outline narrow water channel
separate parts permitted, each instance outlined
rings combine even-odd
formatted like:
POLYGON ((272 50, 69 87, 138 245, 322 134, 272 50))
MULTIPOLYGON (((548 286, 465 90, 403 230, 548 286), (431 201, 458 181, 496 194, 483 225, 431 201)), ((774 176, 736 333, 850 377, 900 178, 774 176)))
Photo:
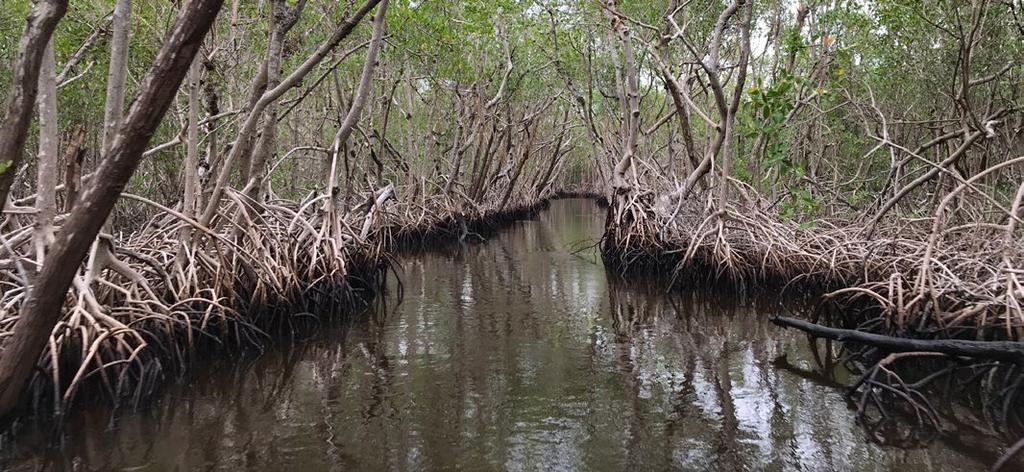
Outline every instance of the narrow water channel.
POLYGON ((316 336, 231 369, 220 368, 174 387, 156 404, 112 421, 105 412, 87 412, 69 420, 63 439, 46 447, 43 433, 6 437, 0 449, 0 468, 100 470, 669 470, 982 470, 987 460, 946 441, 913 451, 881 447, 869 442, 836 387, 798 370, 814 371, 805 336, 772 328, 765 316, 780 306, 769 296, 747 297, 717 292, 673 292, 610 282, 593 246, 601 232, 603 213, 589 200, 560 200, 535 220, 518 223, 485 243, 406 257, 400 270, 404 298, 391 290, 386 305, 341 326, 325 326, 316 336), (792 368, 777 368, 782 355, 792 368))

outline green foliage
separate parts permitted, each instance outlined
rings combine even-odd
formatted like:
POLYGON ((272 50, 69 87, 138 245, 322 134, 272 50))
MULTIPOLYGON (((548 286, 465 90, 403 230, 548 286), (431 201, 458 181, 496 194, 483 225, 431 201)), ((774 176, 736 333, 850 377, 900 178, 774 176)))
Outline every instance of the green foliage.
MULTIPOLYGON (((794 3, 755 2, 753 12, 754 51, 737 117, 732 173, 762 191, 786 195, 780 217, 803 218, 821 207, 804 182, 825 169, 847 187, 835 190, 854 207, 868 203, 887 178, 888 152, 866 153, 878 143, 866 130, 877 133, 877 120, 866 105, 870 93, 885 116, 911 123, 948 114, 961 60, 955 34, 969 25, 978 2, 949 3, 930 0, 840 0, 813 4, 803 28, 797 28, 794 3), (764 146, 753 152, 754 141, 764 146)), ((401 156, 433 167, 439 150, 452 143, 460 102, 469 92, 493 97, 506 66, 506 37, 516 66, 506 89, 509 108, 520 112, 558 97, 548 113, 561 117, 568 106, 567 79, 578 96, 586 97, 599 131, 617 153, 619 106, 611 54, 618 45, 608 34, 609 21, 599 0, 392 0, 387 19, 388 37, 374 89, 377 99, 398 82, 397 104, 385 130, 389 137, 422 136, 429 127, 431 141, 401 156)), ((641 122, 645 129, 672 111, 653 59, 654 50, 679 77, 684 77, 702 53, 726 1, 690 0, 676 18, 686 27, 689 46, 675 39, 662 49, 667 1, 616 0, 633 34, 641 82, 641 122)), ((204 83, 213 83, 221 96, 221 111, 244 108, 258 65, 266 53, 269 2, 239 2, 239 23, 233 29, 225 8, 216 25, 216 67, 204 74, 204 83)), ((95 148, 105 97, 109 44, 102 40, 87 51, 72 76, 91 66, 82 78, 59 90, 59 114, 62 133, 75 124, 87 124, 91 148, 95 148)), ((315 134, 302 122, 297 132, 283 131, 287 144, 327 146, 336 120, 360 72, 364 49, 342 62, 335 73, 290 118, 320 122, 315 134)), ((971 58, 973 78, 990 74, 1009 62, 1023 63, 1024 45, 1007 3, 990 3, 983 30, 971 58)), ((179 6, 178 2, 138 1, 134 3, 127 97, 131 100, 179 6)), ((293 71, 345 16, 346 2, 312 1, 285 43, 284 71, 293 71)), ((55 37, 58 71, 110 13, 112 1, 74 1, 55 37)), ((734 93, 739 38, 736 16, 725 33, 721 52, 726 95, 734 93)), ((679 145, 678 124, 672 119, 641 142, 646 162, 662 162, 670 127, 679 145)), ((1003 80, 991 88, 979 87, 971 101, 1002 104, 1020 97, 1019 80, 1003 80)), ((20 32, 32 2, 15 0, 0 10, 0 31, 20 32)), ((18 34, 0 35, 0 93, 6 93, 18 40, 18 34)), ((159 144, 178 136, 183 120, 184 99, 180 96, 152 141, 159 144)), ((147 171, 175 178, 184 151, 179 147, 152 157, 147 171)), ((693 101, 714 121, 720 117, 704 79, 689 81, 693 101)), ((580 161, 592 162, 587 130, 577 120, 570 128, 580 161)), ((716 130, 696 117, 690 123, 699 155, 716 130)), ((325 64, 370 38, 370 25, 365 21, 325 64)), ((375 99, 366 117, 379 127, 385 100, 375 99)), ((903 127, 899 139, 910 144, 923 138, 903 127)), ((223 123, 228 140, 235 124, 223 123)), ((921 170, 915 160, 906 169, 911 173, 921 170)), ((321 66, 309 76, 320 77, 327 67, 321 66)), ((555 120, 545 116, 545 133, 555 120)), ((281 103, 289 103, 299 92, 290 93, 281 103)), ((28 148, 35 146, 35 127, 28 148)), ((1009 75, 1020 78, 1020 66, 1009 75)), ((291 167, 279 167, 284 176, 291 167)))
POLYGON ((802 186, 792 186, 788 189, 790 198, 784 201, 780 204, 779 217, 784 221, 794 220, 800 215, 812 214, 820 208, 820 203, 809 190, 802 186))
POLYGON ((792 76, 784 75, 766 88, 755 86, 747 92, 748 104, 753 113, 752 119, 746 120, 744 133, 749 138, 753 139, 760 135, 764 135, 765 143, 765 158, 761 165, 766 168, 775 170, 782 175, 789 175, 797 171, 803 172, 789 160, 788 146, 783 137, 785 120, 788 115, 794 108, 793 97, 794 82, 792 76))

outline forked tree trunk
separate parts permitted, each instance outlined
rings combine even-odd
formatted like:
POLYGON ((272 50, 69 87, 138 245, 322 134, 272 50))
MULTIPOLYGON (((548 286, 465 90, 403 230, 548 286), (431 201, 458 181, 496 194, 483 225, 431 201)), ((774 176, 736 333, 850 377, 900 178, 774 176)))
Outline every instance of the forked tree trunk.
POLYGON ((57 235, 43 267, 20 310, 20 315, 10 335, 3 340, 0 358, 0 416, 7 416, 15 407, 56 324, 62 315, 67 292, 92 243, 138 165, 153 134, 163 118, 218 12, 224 0, 193 0, 186 3, 143 82, 138 96, 90 182, 89 186, 57 235))
MULTIPOLYGON (((297 22, 305 5, 305 0, 300 0, 294 8, 289 8, 284 0, 275 0, 272 5, 272 16, 270 30, 270 38, 265 66, 266 74, 266 89, 272 89, 280 85, 285 35, 297 22)), ((249 161, 249 167, 244 175, 247 181, 242 183, 247 187, 247 196, 254 201, 259 202, 264 195, 264 183, 268 162, 276 150, 278 113, 276 103, 272 103, 266 106, 263 130, 261 136, 249 161)))
MULTIPOLYGON (((733 0, 720 15, 713 30, 709 46, 708 57, 701 62, 700 66, 706 74, 718 113, 718 122, 714 124, 715 131, 713 139, 705 151, 703 158, 697 167, 690 173, 674 196, 678 200, 677 208, 699 181, 711 171, 716 157, 720 154, 728 136, 731 131, 731 121, 736 111, 730 113, 730 109, 735 109, 742 94, 742 88, 738 88, 734 92, 733 100, 734 106, 730 107, 721 79, 720 52, 725 31, 729 23, 730 18, 734 15, 745 5, 747 0, 733 0)), ((749 41, 745 47, 749 48, 749 41)))
POLYGON ((46 48, 58 23, 67 11, 68 0, 39 0, 32 9, 20 41, 18 56, 14 64, 12 85, 7 95, 4 119, 0 124, 0 211, 5 206, 17 171, 23 158, 24 149, 37 96, 40 70, 46 48))

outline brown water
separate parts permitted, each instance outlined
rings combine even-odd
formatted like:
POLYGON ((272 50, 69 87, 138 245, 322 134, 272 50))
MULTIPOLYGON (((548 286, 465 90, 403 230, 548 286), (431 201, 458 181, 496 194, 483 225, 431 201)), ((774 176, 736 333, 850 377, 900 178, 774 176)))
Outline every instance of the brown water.
POLYGON ((171 387, 158 403, 112 420, 105 411, 87 411, 72 418, 58 442, 41 433, 23 432, 0 443, 0 468, 102 470, 667 470, 982 470, 993 458, 952 441, 940 441, 925 449, 882 448, 868 441, 836 386, 815 376, 805 336, 771 327, 765 315, 781 309, 769 296, 745 297, 718 292, 674 293, 610 282, 592 246, 600 235, 603 215, 589 200, 557 201, 536 220, 519 223, 483 244, 409 257, 403 261, 404 299, 387 294, 388 306, 338 326, 326 326, 310 339, 269 352, 252 362, 205 369, 199 377, 171 387), (781 355, 792 368, 775 367, 781 355))

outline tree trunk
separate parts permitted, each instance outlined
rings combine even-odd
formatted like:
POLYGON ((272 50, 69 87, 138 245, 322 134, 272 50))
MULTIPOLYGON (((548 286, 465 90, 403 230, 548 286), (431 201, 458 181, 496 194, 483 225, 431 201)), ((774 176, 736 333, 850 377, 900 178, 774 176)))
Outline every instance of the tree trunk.
POLYGON ((72 209, 78 197, 81 184, 81 173, 82 163, 84 159, 86 134, 85 130, 80 124, 73 129, 65 154, 65 185, 64 212, 69 213, 72 209))
POLYGON ((735 119, 743 92, 747 73, 747 68, 751 50, 750 41, 750 30, 752 19, 752 1, 746 5, 745 16, 741 23, 741 56, 739 62, 736 82, 734 87, 733 96, 724 121, 724 128, 725 138, 722 149, 722 179, 719 197, 719 210, 725 210, 729 196, 732 149, 734 138, 735 119))
POLYGON ((626 136, 621 157, 614 167, 612 174, 612 188, 618 194, 635 188, 637 184, 636 179, 629 179, 627 175, 632 169, 633 160, 637 150, 639 134, 640 120, 639 93, 639 81, 631 32, 624 22, 615 11, 615 0, 608 0, 606 4, 609 16, 612 22, 612 28, 621 43, 625 62, 624 70, 618 66, 617 52, 613 51, 612 58, 617 70, 621 70, 624 77, 617 80, 620 89, 619 95, 623 111, 623 132, 626 136))
MULTIPOLYGON (((721 13, 712 32, 708 56, 700 65, 707 76, 709 86, 712 92, 719 119, 714 125, 715 130, 714 137, 697 168, 690 173, 674 196, 678 201, 677 208, 699 181, 711 171, 716 157, 720 154, 728 136, 731 132, 731 117, 735 112, 730 113, 730 106, 727 101, 721 80, 720 67, 720 51, 724 33, 732 16, 745 4, 747 0, 734 0, 731 4, 721 13)), ((734 91, 734 108, 738 106, 738 101, 743 89, 739 88, 734 91)), ((749 39, 745 47, 749 49, 749 39)))
POLYGON ((45 254, 45 250, 52 238, 54 221, 56 210, 56 197, 59 131, 58 124, 56 71, 53 44, 51 39, 46 48, 40 70, 38 103, 39 109, 39 161, 37 173, 37 198, 35 204, 37 211, 36 228, 36 243, 37 263, 42 264, 45 254))
POLYGON ((529 130, 533 123, 531 119, 524 124, 524 132, 526 136, 523 144, 524 148, 523 155, 520 161, 515 166, 513 173, 509 178, 508 186, 497 208, 499 212, 505 208, 509 201, 515 189, 517 183, 527 162, 530 158, 534 134, 529 130))
MULTIPOLYGON (((183 172, 183 192, 181 213, 193 219, 197 209, 197 196, 199 192, 198 159, 199 145, 198 120, 199 122, 200 96, 201 58, 198 54, 190 67, 188 79, 188 102, 186 156, 183 172)), ((177 270, 181 270, 184 263, 186 246, 181 244, 176 255, 177 270)), ((191 228, 185 226, 179 232, 179 242, 186 242, 191 237, 191 228)))
POLYGON ((129 47, 129 34, 131 18, 132 0, 117 0, 114 10, 112 24, 113 32, 111 42, 111 53, 107 80, 106 101, 104 113, 104 123, 102 145, 103 154, 108 151, 115 134, 119 130, 123 115, 125 87, 129 47))
POLYGON ((255 131, 260 117, 268 105, 281 97, 289 90, 297 86, 308 73, 325 59, 328 53, 352 32, 366 14, 379 4, 382 0, 367 0, 367 3, 338 26, 327 41, 320 45, 314 53, 276 87, 265 92, 250 110, 237 135, 236 143, 222 163, 221 167, 208 201, 199 221, 203 226, 208 226, 215 216, 232 171, 232 167, 241 154, 245 152, 239 144, 250 141, 255 131))
POLYGON ((113 139, 87 189, 58 234, 35 285, 28 294, 10 336, 4 339, 0 359, 0 416, 7 416, 12 412, 45 347, 54 327, 63 314, 63 306, 71 283, 103 224, 138 165, 153 134, 163 118, 218 12, 224 0, 193 0, 186 3, 142 84, 140 94, 132 106, 123 125, 113 139))
POLYGON ((11 187, 23 157, 25 145, 38 90, 40 68, 48 44, 57 24, 67 11, 68 0, 39 0, 32 9, 20 41, 18 55, 13 68, 12 86, 8 93, 4 118, 0 125, 0 211, 6 206, 11 187))
MULTIPOLYGON (((305 0, 301 0, 294 8, 289 9, 284 0, 275 0, 272 7, 272 17, 270 37, 265 67, 266 75, 266 89, 272 89, 278 86, 281 80, 281 64, 283 59, 284 39, 289 30, 296 24, 305 5, 305 0)), ((245 183, 247 190, 246 194, 252 200, 257 202, 262 201, 267 163, 276 150, 278 116, 276 103, 271 103, 266 107, 265 112, 263 131, 250 160, 245 183)))
MULTIPOLYGON (((382 0, 374 17, 373 38, 368 48, 366 58, 359 83, 349 111, 336 134, 334 142, 335 146, 334 160, 341 153, 356 124, 367 101, 371 88, 371 82, 383 41, 384 20, 389 0, 382 0)), ((332 195, 331 200, 333 202, 337 187, 337 179, 336 174, 337 164, 335 161, 332 165, 332 174, 329 178, 328 194, 332 195)))

